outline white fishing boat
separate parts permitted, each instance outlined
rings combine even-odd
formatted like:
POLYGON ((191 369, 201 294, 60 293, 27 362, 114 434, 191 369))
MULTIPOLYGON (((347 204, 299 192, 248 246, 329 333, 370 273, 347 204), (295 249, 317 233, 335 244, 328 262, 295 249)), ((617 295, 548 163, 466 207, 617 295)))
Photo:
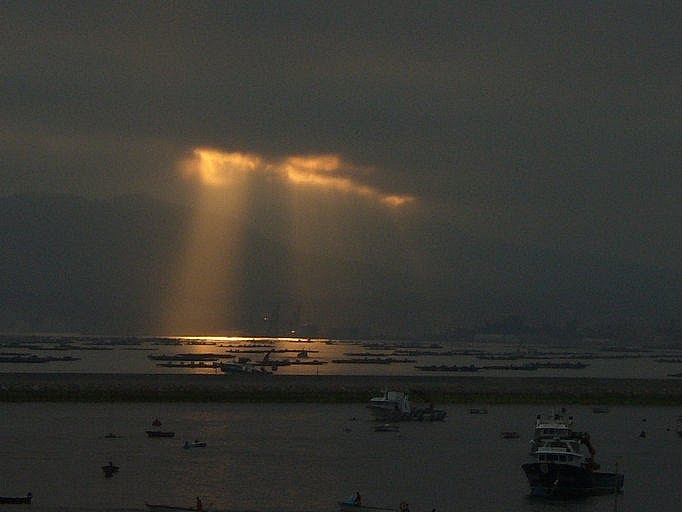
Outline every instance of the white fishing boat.
POLYGON ((545 441, 556 439, 574 439, 580 434, 573 430, 574 423, 573 416, 565 417, 565 409, 547 416, 539 414, 536 418, 533 437, 530 442, 530 451, 532 455, 545 441))
POLYGON ((522 465, 530 486, 531 495, 546 497, 576 497, 590 495, 608 494, 620 492, 623 486, 624 478, 623 474, 617 472, 606 472, 598 471, 600 466, 594 460, 595 451, 592 445, 588 434, 584 433, 572 439, 562 439, 556 438, 545 442, 535 450, 533 461, 522 465))
POLYGON ((383 395, 371 398, 367 406, 376 415, 384 417, 388 416, 397 417, 410 417, 412 409, 407 392, 391 391, 386 390, 383 395))

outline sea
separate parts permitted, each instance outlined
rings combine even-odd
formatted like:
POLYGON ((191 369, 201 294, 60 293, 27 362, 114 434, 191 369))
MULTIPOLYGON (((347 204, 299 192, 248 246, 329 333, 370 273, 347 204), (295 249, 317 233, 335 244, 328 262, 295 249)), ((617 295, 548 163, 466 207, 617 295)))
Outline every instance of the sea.
POLYGON ((597 496, 575 501, 551 501, 529 497, 529 488, 520 464, 527 462, 535 415, 553 412, 542 405, 480 405, 487 413, 471 414, 472 405, 444 405, 448 417, 442 422, 401 422, 398 432, 380 432, 364 404, 173 403, 0 403, 0 496, 33 494, 32 505, 5 505, 2 509, 41 511, 146 511, 146 503, 191 507, 199 496, 207 509, 219 511, 318 512, 339 510, 336 503, 359 491, 365 505, 398 510, 404 501, 412 512, 449 511, 533 512, 540 511, 680 511, 682 439, 676 432, 680 410, 675 407, 612 406, 597 415, 589 406, 570 407, 577 429, 590 432, 602 469, 616 469, 625 475, 624 491, 617 495, 597 496), (148 438, 145 432, 158 417, 164 429, 175 432, 175 438, 148 438), (101 467, 110 461, 121 468, 112 478, 106 478, 101 467), (183 448, 184 441, 205 441, 204 448, 183 448), (502 431, 518 431, 518 439, 502 438, 502 431))
POLYGON ((682 345, 637 346, 633 347, 614 344, 607 340, 585 340, 568 344, 526 343, 513 338, 478 339, 459 342, 410 342, 402 340, 346 340, 282 338, 221 337, 121 337, 62 335, 0 335, 0 372, 95 373, 157 374, 162 373, 221 373, 217 367, 220 363, 244 360, 250 365, 276 374, 291 375, 438 375, 510 377, 551 377, 653 379, 674 379, 682 377, 682 345))
MULTIPOLYGON (((147 503, 192 507, 199 496, 207 510, 253 512, 335 512, 339 502, 360 491, 365 505, 397 510, 404 501, 412 512, 451 511, 509 512, 568 511, 679 511, 682 494, 682 438, 681 407, 610 405, 597 414, 593 406, 569 406, 578 430, 590 432, 601 468, 623 472, 626 480, 622 494, 567 501, 532 499, 521 465, 529 459, 529 444, 536 415, 550 413, 563 405, 434 404, 448 413, 444 422, 400 422, 398 432, 375 432, 376 424, 364 404, 226 403, 0 403, 0 496, 34 495, 32 505, 0 505, 0 510, 65 511, 144 511, 147 503), (156 417, 176 437, 152 439, 144 434, 156 417), (121 468, 112 478, 106 478, 101 467, 110 461, 121 468), (184 441, 205 441, 203 448, 183 448, 184 441), (502 438, 502 432, 518 432, 517 439, 502 438), (486 414, 471 414, 471 409, 481 408, 486 414)), ((120 373, 213 373, 220 370, 210 367, 183 368, 160 366, 169 360, 148 357, 196 354, 215 354, 258 362, 269 352, 268 360, 319 361, 323 364, 267 364, 269 371, 285 374, 420 375, 423 367, 480 367, 478 371, 450 373, 459 376, 547 376, 675 379, 682 366, 678 347, 632 349, 594 342, 583 346, 527 346, 512 340, 488 340, 454 344, 264 338, 123 338, 72 336, 3 336, 0 340, 0 362, 0 372, 93 373, 105 374, 120 373), (521 364, 584 362, 581 368, 560 365, 520 369, 521 364)))

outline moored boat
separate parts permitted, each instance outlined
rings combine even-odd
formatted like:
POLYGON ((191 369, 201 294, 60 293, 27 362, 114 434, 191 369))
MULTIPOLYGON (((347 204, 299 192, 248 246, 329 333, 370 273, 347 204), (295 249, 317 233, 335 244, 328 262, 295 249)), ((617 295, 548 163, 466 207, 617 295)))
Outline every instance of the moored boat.
POLYGON ((386 390, 383 395, 371 398, 367 406, 375 415, 382 417, 391 417, 396 418, 405 417, 409 417, 411 413, 411 405, 407 393, 398 391, 390 391, 386 390))
POLYGON ((534 453, 534 461, 521 465, 530 485, 531 495, 546 497, 578 497, 590 495, 609 494, 620 492, 623 486, 624 478, 623 474, 616 472, 605 472, 599 471, 599 466, 594 460, 594 451, 588 434, 581 434, 573 439, 564 439, 556 438, 550 441, 545 441, 534 453), (584 454, 584 447, 589 451, 589 455, 584 454))
POLYGON ((109 478, 111 477, 119 471, 119 466, 113 465, 114 464, 110 461, 109 463, 101 467, 104 473, 105 477, 109 478))
POLYGON ((386 423, 387 424, 377 425, 374 429, 375 432, 398 432, 399 430, 399 425, 386 423))
POLYGON ((153 438, 167 438, 174 437, 175 433, 171 431, 151 430, 147 430, 145 431, 148 437, 153 438))
POLYGON ((32 493, 28 492, 26 496, 10 497, 0 496, 0 504, 30 504, 32 500, 32 493))
POLYGON ((533 437, 530 443, 530 451, 532 455, 544 442, 557 438, 562 439, 576 439, 580 434, 573 430, 574 421, 572 416, 565 417, 565 409, 562 409, 561 412, 554 412, 551 416, 537 415, 535 425, 533 437))
POLYGON ((406 502, 401 502, 400 508, 395 508, 366 505, 362 504, 359 498, 359 493, 343 501, 338 501, 339 511, 342 512, 361 512, 366 511, 383 512, 381 511, 390 512, 409 512, 409 508, 406 502))
POLYGON ((180 506, 161 504, 155 504, 144 502, 147 509, 156 511, 161 512, 168 511, 166 512, 179 511, 206 511, 203 507, 201 499, 197 496, 195 506, 193 507, 180 506))
POLYGON ((168 511, 195 511, 202 510, 195 507, 189 507, 166 505, 160 504, 156 504, 144 503, 149 510, 153 510, 161 512, 168 511))
POLYGON ((375 506, 357 505, 356 504, 339 501, 338 504, 340 512, 358 512, 369 511, 380 512, 384 511, 389 512, 399 512, 399 509, 395 508, 379 507, 375 506))
POLYGON ((183 444, 183 448, 187 449, 194 448, 202 448, 207 446, 207 442, 195 440, 194 442, 187 441, 183 444))

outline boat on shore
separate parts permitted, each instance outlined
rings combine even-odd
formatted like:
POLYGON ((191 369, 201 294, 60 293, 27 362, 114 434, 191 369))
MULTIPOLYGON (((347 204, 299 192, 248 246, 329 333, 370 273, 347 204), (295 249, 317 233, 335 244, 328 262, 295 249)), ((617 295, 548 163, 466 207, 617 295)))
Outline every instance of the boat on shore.
POLYGON ((26 496, 14 497, 8 497, 0 496, 0 504, 31 504, 32 498, 32 493, 28 492, 26 496))

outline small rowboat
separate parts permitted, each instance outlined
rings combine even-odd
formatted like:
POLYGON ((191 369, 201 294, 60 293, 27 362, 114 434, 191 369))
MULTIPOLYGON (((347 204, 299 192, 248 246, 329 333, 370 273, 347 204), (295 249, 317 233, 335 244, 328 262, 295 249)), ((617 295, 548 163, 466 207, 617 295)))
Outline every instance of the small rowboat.
POLYGON ((374 431, 377 432, 399 432, 399 425, 395 424, 387 424, 389 423, 375 426, 374 431))
POLYGON ((145 431, 148 437, 153 438, 167 438, 174 437, 175 433, 170 431, 152 430, 148 430, 146 431, 145 431))
POLYGON ((339 501, 338 504, 340 512, 367 512, 371 511, 376 512, 399 512, 399 509, 373 506, 363 505, 359 505, 343 501, 339 501))
POLYGON ((202 510, 195 507, 188 507, 176 506, 160 504, 152 504, 145 502, 146 507, 151 510, 162 512, 167 511, 167 512, 176 511, 192 511, 196 512, 202 510))
POLYGON ((194 448, 202 448, 207 446, 207 443, 202 441, 195 440, 194 442, 185 441, 183 448, 187 449, 194 448))
POLYGON ((26 496, 20 497, 4 497, 0 496, 0 504, 30 504, 32 499, 32 493, 28 492, 26 496))
POLYGON ((119 471, 119 466, 113 465, 110 461, 110 463, 101 467, 104 473, 105 477, 109 478, 119 471))

